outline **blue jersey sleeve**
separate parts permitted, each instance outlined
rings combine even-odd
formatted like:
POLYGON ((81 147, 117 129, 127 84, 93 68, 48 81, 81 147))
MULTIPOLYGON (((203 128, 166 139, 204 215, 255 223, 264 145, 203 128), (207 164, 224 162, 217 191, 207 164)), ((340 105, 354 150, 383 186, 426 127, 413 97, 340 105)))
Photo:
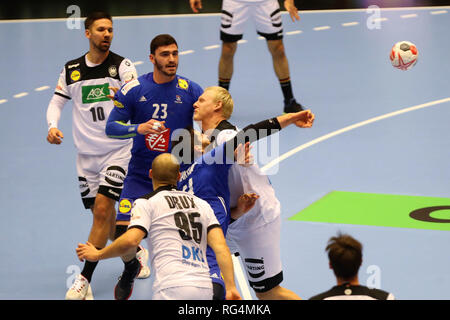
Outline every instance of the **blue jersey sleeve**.
POLYGON ((191 82, 191 90, 193 98, 194 98, 194 102, 196 102, 200 96, 202 93, 203 95, 203 90, 200 85, 192 81, 191 82))
POLYGON ((114 97, 114 107, 109 116, 106 125, 105 132, 108 137, 119 139, 126 139, 131 138, 137 135, 137 129, 139 124, 128 124, 131 118, 134 105, 134 92, 139 84, 139 80, 134 80, 121 87, 114 97))

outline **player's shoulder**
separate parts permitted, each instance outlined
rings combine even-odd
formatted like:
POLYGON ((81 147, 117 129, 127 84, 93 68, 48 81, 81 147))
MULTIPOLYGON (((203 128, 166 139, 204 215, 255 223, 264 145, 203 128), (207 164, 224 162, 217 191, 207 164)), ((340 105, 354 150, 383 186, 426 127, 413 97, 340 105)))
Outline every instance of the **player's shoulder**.
POLYGON ((195 82, 191 80, 186 77, 177 74, 176 77, 176 85, 178 89, 181 89, 190 92, 194 91, 196 92, 200 90, 202 90, 201 86, 195 82))
POLYGON ((83 55, 79 57, 71 60, 67 61, 64 66, 66 69, 67 70, 78 68, 80 68, 85 58, 85 55, 83 55))

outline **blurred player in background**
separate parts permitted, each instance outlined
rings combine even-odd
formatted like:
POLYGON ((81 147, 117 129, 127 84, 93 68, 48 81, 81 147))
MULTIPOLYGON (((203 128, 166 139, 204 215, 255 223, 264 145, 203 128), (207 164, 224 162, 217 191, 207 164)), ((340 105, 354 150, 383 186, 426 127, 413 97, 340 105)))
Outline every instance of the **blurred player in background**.
MULTIPOLYGON (((119 212, 117 216, 116 238, 125 233, 129 224, 132 205, 137 198, 149 193, 153 190, 152 182, 148 175, 153 159, 162 153, 171 152, 171 137, 174 130, 186 127, 193 124, 193 105, 203 91, 198 84, 177 74, 179 58, 177 41, 169 34, 162 34, 157 36, 151 41, 149 58, 154 66, 153 72, 147 73, 128 83, 115 93, 115 106, 108 119, 106 127, 106 133, 109 137, 123 141, 133 141, 133 145, 128 170, 119 204, 119 212)), ((120 300, 128 299, 131 294, 135 278, 139 272, 140 265, 136 257, 136 250, 130 252, 121 257, 126 267, 115 288, 115 299, 120 300)))
MULTIPOLYGON (((73 100, 72 119, 72 129, 74 142, 77 150, 77 159, 76 164, 81 195, 84 206, 93 212, 93 222, 88 241, 98 248, 102 248, 106 245, 108 238, 113 239, 116 212, 115 205, 120 196, 130 157, 131 142, 123 140, 114 140, 107 137, 105 133, 106 120, 114 106, 108 97, 109 93, 109 87, 119 87, 127 82, 137 78, 137 72, 131 61, 112 52, 110 48, 113 37, 113 24, 111 16, 104 12, 92 12, 85 20, 85 35, 89 42, 89 51, 85 55, 66 63, 60 75, 56 89, 47 109, 48 134, 47 139, 49 143, 60 145, 64 136, 58 127, 58 123, 65 104, 68 100, 73 100)), ((90 282, 97 263, 86 261, 82 271, 66 294, 66 299, 75 300, 93 299, 90 282)))
MULTIPOLYGON (((220 36, 222 43, 222 47, 221 56, 219 61, 218 84, 229 91, 230 84, 234 69, 234 56, 237 49, 237 41, 242 39, 247 20, 253 20, 256 26, 257 33, 266 39, 269 51, 272 57, 273 67, 280 84, 284 99, 284 106, 283 110, 285 113, 296 112, 303 110, 303 106, 294 99, 290 75, 288 60, 285 53, 285 48, 283 42, 283 32, 282 21, 279 4, 277 0, 223 0, 222 4, 220 36)), ((293 22, 300 19, 298 14, 298 10, 295 5, 293 0, 284 0, 284 7, 288 11, 293 22)), ((202 0, 190 0, 190 6, 194 12, 198 12, 202 7, 202 0)))
POLYGON ((329 262, 329 266, 333 271, 336 278, 337 285, 333 287, 329 290, 321 293, 310 298, 310 300, 395 300, 394 294, 375 288, 369 288, 360 284, 358 278, 358 274, 362 261, 362 244, 350 235, 338 233, 338 235, 329 239, 326 249, 328 253, 329 262))

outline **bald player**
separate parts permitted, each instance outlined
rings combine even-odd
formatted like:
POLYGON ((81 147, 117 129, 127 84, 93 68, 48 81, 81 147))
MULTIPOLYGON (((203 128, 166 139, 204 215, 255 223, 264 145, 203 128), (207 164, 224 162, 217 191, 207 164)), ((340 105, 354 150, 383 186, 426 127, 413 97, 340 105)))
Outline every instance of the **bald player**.
POLYGON ((76 250, 80 260, 96 261, 119 256, 123 256, 135 249, 142 239, 147 238, 151 262, 155 277, 152 290, 152 300, 210 300, 213 296, 213 292, 206 255, 206 249, 207 243, 214 251, 223 276, 226 288, 226 299, 241 299, 235 285, 233 266, 230 252, 227 246, 222 230, 212 209, 207 202, 187 192, 178 191, 176 187, 180 174, 180 165, 173 155, 165 153, 155 157, 148 175, 152 180, 154 191, 136 200, 133 207, 130 224, 127 231, 108 246, 98 251, 91 243, 79 244, 76 250))

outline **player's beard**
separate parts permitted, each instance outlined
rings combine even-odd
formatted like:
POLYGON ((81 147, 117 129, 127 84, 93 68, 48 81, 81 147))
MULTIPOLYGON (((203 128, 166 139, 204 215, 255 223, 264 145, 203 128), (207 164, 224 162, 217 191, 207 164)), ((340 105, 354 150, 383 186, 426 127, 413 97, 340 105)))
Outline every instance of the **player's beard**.
POLYGON ((155 57, 155 66, 159 72, 160 72, 165 75, 165 76, 170 77, 174 76, 176 74, 178 65, 177 63, 169 64, 168 64, 164 66, 158 62, 158 61, 155 57), (170 67, 168 66, 174 66, 175 68, 173 72, 171 71, 167 71, 166 68, 170 67))
POLYGON ((93 46, 98 50, 102 52, 107 52, 110 48, 111 44, 111 40, 101 40, 101 41, 97 43, 93 42, 93 46), (102 41, 108 41, 108 43, 107 44, 102 41))

